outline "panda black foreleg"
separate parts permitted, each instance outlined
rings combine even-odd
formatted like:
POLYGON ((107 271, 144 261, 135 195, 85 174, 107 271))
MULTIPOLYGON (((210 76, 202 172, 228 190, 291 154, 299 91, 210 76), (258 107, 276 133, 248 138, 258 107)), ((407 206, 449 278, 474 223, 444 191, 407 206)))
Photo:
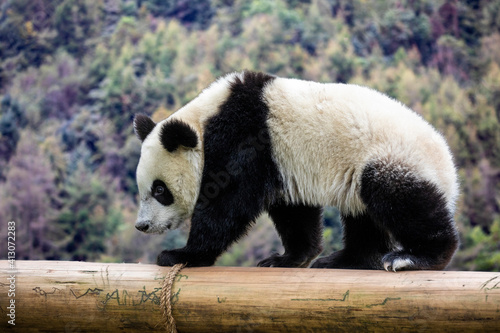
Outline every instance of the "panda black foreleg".
POLYGON ((236 219, 216 220, 216 221, 206 218, 199 220, 193 218, 191 225, 191 229, 186 246, 182 248, 173 250, 164 250, 158 255, 157 264, 161 266, 172 266, 178 263, 183 263, 190 267, 212 266, 220 255, 232 244, 243 235, 244 235, 251 224, 250 220, 243 221, 236 219))
POLYGON ((330 268, 353 269, 382 269, 382 257, 390 250, 390 242, 388 234, 382 229, 376 226, 373 220, 366 214, 362 214, 355 216, 343 214, 341 217, 343 225, 343 235, 344 249, 335 252, 329 256, 318 259, 313 263, 312 268, 330 268))
POLYGON ((459 243, 457 230, 454 223, 452 214, 449 210, 445 196, 436 185, 417 176, 410 167, 390 161, 379 161, 370 163, 366 166, 362 176, 361 197, 366 205, 368 213, 377 224, 391 235, 394 241, 393 249, 383 256, 382 261, 385 269, 394 271, 403 270, 443 269, 450 261, 459 243))
POLYGON ((257 266, 266 267, 307 267, 310 263, 322 250, 322 208, 302 205, 294 205, 278 204, 271 207, 268 212, 273 221, 280 236, 285 250, 284 255, 275 254, 259 262, 257 266))
POLYGON ((220 207, 210 207, 202 211, 198 210, 192 217, 190 232, 186 246, 182 248, 173 250, 165 250, 160 253, 157 259, 157 264, 161 266, 171 266, 179 263, 183 263, 190 267, 210 266, 214 264, 218 257, 232 244, 245 234, 251 225, 254 217, 240 214, 232 214, 224 210, 220 207))

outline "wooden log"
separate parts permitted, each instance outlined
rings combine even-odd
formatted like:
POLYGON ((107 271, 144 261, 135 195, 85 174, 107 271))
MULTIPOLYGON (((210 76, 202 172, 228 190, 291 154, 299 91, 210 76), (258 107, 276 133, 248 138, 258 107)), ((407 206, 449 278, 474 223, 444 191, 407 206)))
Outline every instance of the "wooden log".
MULTIPOLYGON (((302 269, 205 267, 182 269, 173 286, 173 313, 179 332, 281 332, 428 331, 452 332, 467 331, 500 331, 500 273, 439 271, 421 271, 390 273, 383 271, 331 270, 302 269)), ((13 329, 22 332, 112 332, 117 331, 138 332, 143 331, 164 332, 163 319, 160 309, 160 294, 164 278, 170 268, 152 265, 43 261, 16 261, 16 272, 12 273, 6 261, 0 261, 0 311, 2 315, 0 330, 13 329), (15 326, 8 323, 10 299, 15 299, 15 326), (11 275, 15 277, 15 298, 8 296, 11 275)))

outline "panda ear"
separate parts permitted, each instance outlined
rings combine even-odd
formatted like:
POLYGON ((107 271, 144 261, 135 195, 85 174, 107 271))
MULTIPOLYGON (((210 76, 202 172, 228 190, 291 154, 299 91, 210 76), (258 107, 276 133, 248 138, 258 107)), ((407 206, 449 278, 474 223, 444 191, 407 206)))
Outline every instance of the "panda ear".
POLYGON ((137 114, 134 118, 134 130, 137 137, 143 142, 156 125, 156 123, 150 118, 147 115, 143 114, 137 114))
POLYGON ((179 146, 183 146, 189 148, 193 148, 197 146, 198 140, 198 136, 196 132, 187 124, 179 120, 173 120, 165 123, 162 128, 160 132, 160 140, 165 149, 171 152, 175 151, 179 146))

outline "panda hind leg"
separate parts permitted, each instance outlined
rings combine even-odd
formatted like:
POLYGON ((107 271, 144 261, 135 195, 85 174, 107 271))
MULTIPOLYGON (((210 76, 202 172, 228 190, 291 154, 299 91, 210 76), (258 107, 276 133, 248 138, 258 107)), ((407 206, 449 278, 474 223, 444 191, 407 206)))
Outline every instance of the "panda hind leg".
POLYGON ((361 197, 367 208, 367 212, 378 225, 389 233, 394 247, 382 257, 383 268, 389 271, 410 270, 439 270, 445 268, 450 261, 459 244, 458 233, 453 220, 453 216, 448 208, 446 199, 441 191, 434 184, 415 175, 410 168, 402 164, 384 161, 371 162, 366 166, 362 175, 361 188, 361 197))
POLYGON ((383 269, 382 262, 382 258, 390 249, 390 240, 388 234, 382 229, 376 226, 373 220, 366 214, 361 214, 356 216, 348 215, 342 215, 341 218, 343 226, 343 238, 344 248, 326 257, 321 258, 315 261, 311 267, 316 268, 358 269, 383 269))
POLYGON ((258 266, 265 267, 307 267, 310 263, 322 250, 322 208, 302 205, 296 205, 278 204, 272 206, 268 212, 275 225, 277 231, 280 236, 285 250, 285 254, 274 254, 258 263, 258 266))

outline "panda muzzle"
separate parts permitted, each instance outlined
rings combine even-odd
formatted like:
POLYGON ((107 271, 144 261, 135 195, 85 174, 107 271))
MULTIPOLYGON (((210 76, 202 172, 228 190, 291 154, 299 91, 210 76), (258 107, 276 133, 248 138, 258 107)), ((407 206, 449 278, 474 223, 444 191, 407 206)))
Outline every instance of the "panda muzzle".
POLYGON ((142 232, 147 232, 150 227, 150 221, 137 221, 135 225, 136 229, 142 232))

